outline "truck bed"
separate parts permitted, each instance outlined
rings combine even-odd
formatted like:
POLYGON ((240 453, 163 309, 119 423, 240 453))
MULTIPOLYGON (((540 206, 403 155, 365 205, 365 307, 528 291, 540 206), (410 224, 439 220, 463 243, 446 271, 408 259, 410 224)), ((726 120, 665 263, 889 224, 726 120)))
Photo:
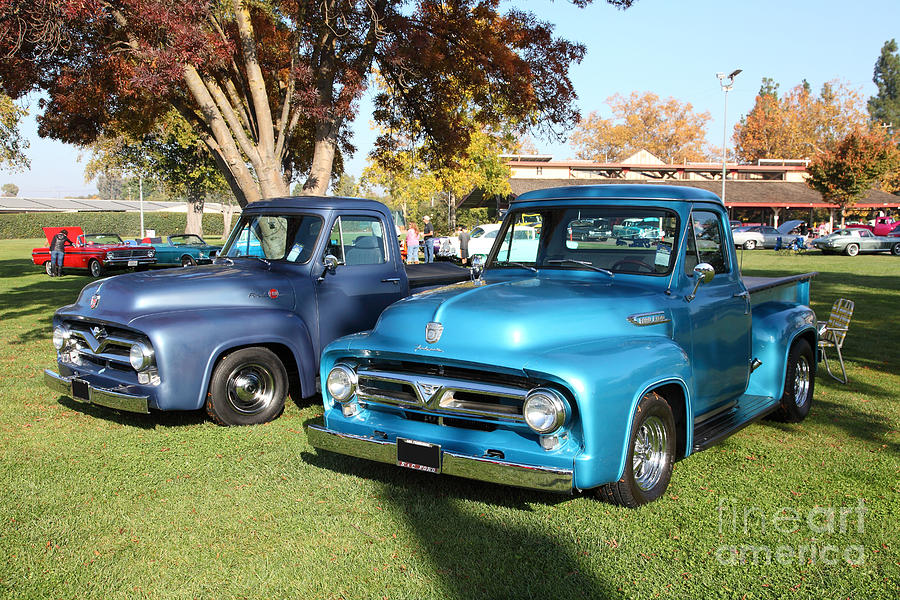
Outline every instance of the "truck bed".
POLYGON ((471 279, 470 269, 458 266, 451 262, 435 262, 419 264, 405 265, 410 288, 413 289, 430 286, 437 286, 455 283, 471 279))
POLYGON ((802 274, 780 277, 764 277, 742 276, 742 280, 751 296, 751 304, 756 307, 765 302, 776 301, 798 302, 802 304, 809 305, 809 290, 810 280, 818 274, 818 272, 810 272, 802 274))

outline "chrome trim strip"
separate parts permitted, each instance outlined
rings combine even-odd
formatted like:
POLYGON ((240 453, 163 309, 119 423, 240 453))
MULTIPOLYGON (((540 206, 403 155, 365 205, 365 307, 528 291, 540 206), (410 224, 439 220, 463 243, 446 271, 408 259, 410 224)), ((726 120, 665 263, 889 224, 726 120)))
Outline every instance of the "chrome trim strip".
POLYGON ((107 360, 130 366, 129 352, 131 347, 134 343, 141 342, 146 345, 150 345, 138 335, 131 338, 120 335, 110 335, 97 338, 91 331, 91 326, 83 329, 79 325, 67 325, 70 336, 78 338, 86 343, 87 347, 82 347, 78 351, 103 360, 107 360), (111 347, 118 347, 125 350, 125 355, 104 352, 111 347))
MULTIPOLYGON (((573 469, 560 469, 515 463, 484 457, 478 457, 444 450, 442 454, 442 464, 441 473, 498 484, 548 491, 568 493, 573 492, 574 474, 573 469)), ((308 425, 306 429, 309 443, 315 448, 385 463, 396 464, 396 442, 356 435, 340 433, 317 425, 308 425)))
MULTIPOLYGON (((149 414, 149 397, 128 394, 100 388, 89 385, 89 403, 119 410, 149 414)), ((44 383, 51 389, 80 403, 85 402, 74 397, 72 393, 72 377, 62 376, 49 369, 44 369, 44 383)))

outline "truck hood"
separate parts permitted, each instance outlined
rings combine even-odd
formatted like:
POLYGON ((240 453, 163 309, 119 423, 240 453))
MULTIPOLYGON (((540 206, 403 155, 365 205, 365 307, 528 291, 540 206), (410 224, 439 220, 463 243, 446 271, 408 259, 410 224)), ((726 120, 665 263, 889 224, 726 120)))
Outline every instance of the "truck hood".
POLYGON ((178 310, 254 307, 292 309, 294 302, 294 293, 287 277, 270 270, 263 262, 243 260, 230 265, 212 265, 182 269, 171 269, 125 274, 99 280, 84 287, 75 304, 65 307, 60 311, 126 324, 137 317, 178 310))
POLYGON ((627 321, 629 316, 647 312, 664 311, 670 319, 669 308, 660 304, 660 291, 622 281, 574 280, 539 276, 525 279, 495 283, 466 282, 414 295, 391 306, 382 315, 368 343, 375 342, 378 348, 389 351, 410 352, 467 360, 486 352, 536 352, 620 335, 669 335, 669 324, 639 327, 627 321), (442 336, 435 344, 426 341, 426 324, 438 321, 443 327, 442 336))

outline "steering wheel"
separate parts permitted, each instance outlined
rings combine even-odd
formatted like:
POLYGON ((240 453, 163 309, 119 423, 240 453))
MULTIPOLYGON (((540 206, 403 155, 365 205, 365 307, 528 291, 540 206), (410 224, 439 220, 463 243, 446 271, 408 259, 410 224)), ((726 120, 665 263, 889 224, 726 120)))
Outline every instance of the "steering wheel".
POLYGON ((651 273, 656 271, 656 268, 642 260, 634 258, 626 258, 628 259, 623 259, 617 262, 612 265, 611 270, 614 271, 620 270, 619 267, 628 264, 637 265, 638 268, 644 268, 651 273))

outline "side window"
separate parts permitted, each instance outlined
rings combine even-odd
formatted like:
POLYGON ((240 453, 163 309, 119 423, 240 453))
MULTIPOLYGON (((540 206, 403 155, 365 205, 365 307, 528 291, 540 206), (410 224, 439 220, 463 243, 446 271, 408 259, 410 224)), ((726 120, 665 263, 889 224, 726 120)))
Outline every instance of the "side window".
POLYGON ((724 243, 725 238, 720 221, 717 214, 709 211, 693 211, 689 228, 687 234, 685 271, 690 274, 696 265, 704 262, 712 265, 716 273, 724 273, 730 270, 727 257, 727 249, 724 243))
POLYGON ((381 264, 386 262, 385 230, 382 223, 378 218, 361 216, 343 216, 337 218, 330 234, 326 254, 331 254, 338 258, 339 264, 344 264, 349 266, 381 264))

